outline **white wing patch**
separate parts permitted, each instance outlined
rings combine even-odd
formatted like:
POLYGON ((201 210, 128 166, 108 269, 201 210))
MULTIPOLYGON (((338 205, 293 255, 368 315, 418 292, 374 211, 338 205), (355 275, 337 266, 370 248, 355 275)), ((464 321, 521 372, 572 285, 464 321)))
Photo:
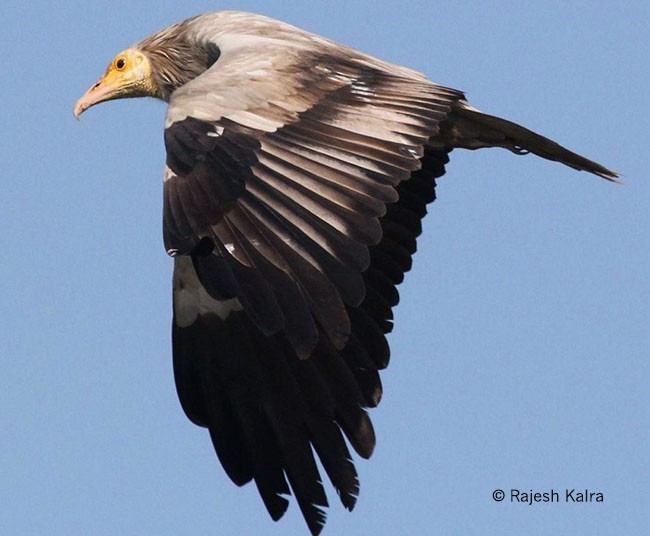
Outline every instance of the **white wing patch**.
POLYGON ((193 266, 191 258, 186 256, 174 257, 173 289, 175 321, 180 328, 191 326, 200 315, 214 314, 224 321, 233 312, 243 310, 241 303, 236 298, 220 301, 211 297, 200 282, 193 266))

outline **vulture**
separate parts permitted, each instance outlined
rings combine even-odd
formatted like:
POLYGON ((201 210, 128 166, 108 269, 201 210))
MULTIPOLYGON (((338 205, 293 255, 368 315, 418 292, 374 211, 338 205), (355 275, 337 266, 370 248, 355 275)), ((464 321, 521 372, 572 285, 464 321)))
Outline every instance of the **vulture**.
POLYGON ((389 364, 387 334, 391 331, 399 286, 410 267, 428 204, 435 200, 435 185, 454 149, 505 148, 516 154, 531 153, 616 182, 617 173, 517 124, 485 113, 469 105, 461 91, 438 85, 414 70, 394 65, 287 24, 255 14, 229 11, 204 14, 170 26, 116 55, 98 81, 75 103, 75 117, 99 102, 130 97, 153 97, 168 102, 164 133, 166 157, 163 186, 163 234, 165 249, 174 261, 172 343, 175 384, 183 410, 194 424, 207 428, 216 454, 229 478, 239 487, 253 480, 273 521, 283 517, 293 493, 311 534, 318 534, 324 526, 328 503, 316 457, 346 509, 352 510, 359 494, 359 483, 349 446, 363 459, 372 456, 376 438, 367 410, 378 405, 382 394, 379 372, 389 364))

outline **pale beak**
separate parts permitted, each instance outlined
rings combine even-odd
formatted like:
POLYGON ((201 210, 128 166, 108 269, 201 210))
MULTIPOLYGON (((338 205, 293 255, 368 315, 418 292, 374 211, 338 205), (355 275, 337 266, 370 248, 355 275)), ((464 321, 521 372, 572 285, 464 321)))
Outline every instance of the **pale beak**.
POLYGON ((76 103, 74 110, 74 117, 78 120, 83 112, 92 106, 110 99, 116 94, 116 88, 107 83, 106 82, 106 77, 104 76, 90 88, 87 91, 76 103))

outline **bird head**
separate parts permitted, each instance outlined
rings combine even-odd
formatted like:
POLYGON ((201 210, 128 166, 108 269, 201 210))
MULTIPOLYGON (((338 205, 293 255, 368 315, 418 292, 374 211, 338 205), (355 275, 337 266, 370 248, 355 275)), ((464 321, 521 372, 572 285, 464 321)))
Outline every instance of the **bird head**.
POLYGON ((110 100, 134 97, 153 96, 156 92, 155 85, 151 76, 151 66, 147 57, 137 49, 128 49, 116 55, 107 68, 104 74, 77 102, 74 109, 74 116, 78 119, 84 111, 96 104, 110 100))

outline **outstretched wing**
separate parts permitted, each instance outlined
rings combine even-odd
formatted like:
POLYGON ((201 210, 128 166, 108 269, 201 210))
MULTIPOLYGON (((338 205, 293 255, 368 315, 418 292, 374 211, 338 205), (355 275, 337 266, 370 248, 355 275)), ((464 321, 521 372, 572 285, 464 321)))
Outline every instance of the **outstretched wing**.
POLYGON ((175 257, 173 338, 175 375, 180 400, 190 420, 209 429, 218 457, 232 480, 240 485, 254 479, 270 515, 276 520, 286 511, 290 484, 312 533, 321 531, 327 501, 310 447, 315 450, 346 508, 354 507, 359 483, 342 432, 360 456, 369 457, 375 445, 374 431, 364 408, 377 405, 382 394, 378 371, 388 364, 389 352, 385 335, 392 327, 392 307, 398 303, 397 286, 410 266, 426 205, 434 199, 435 178, 443 175, 448 149, 434 146, 438 128, 461 93, 432 84, 406 70, 391 73, 361 56, 342 59, 323 52, 308 54, 269 47, 243 65, 241 56, 223 54, 211 69, 172 94, 165 136, 167 163, 164 187, 164 238, 167 251, 175 257))

